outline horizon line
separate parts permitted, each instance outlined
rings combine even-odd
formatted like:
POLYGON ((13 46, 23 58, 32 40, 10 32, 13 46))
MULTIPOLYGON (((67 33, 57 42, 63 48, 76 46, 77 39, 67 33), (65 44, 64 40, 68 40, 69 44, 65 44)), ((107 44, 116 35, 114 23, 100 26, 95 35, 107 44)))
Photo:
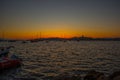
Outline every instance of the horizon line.
POLYGON ((29 40, 42 39, 56 39, 54 38, 59 39, 66 39, 79 38, 85 38, 98 39, 113 39, 120 38, 120 37, 94 37, 82 36, 77 37, 79 36, 74 36, 72 37, 67 37, 69 38, 61 37, 43 37, 35 38, 31 38, 27 39, 23 38, 15 39, 17 38, 0 38, 0 40, 29 40))

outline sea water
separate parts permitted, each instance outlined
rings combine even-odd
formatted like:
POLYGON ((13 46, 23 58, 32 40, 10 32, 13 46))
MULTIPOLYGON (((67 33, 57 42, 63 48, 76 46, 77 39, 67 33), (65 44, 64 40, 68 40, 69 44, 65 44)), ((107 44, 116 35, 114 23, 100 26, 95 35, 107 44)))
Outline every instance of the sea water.
POLYGON ((110 75, 112 72, 120 70, 120 41, 46 41, 32 42, 34 43, 29 42, 23 43, 21 41, 17 41, 15 42, 0 42, 0 47, 14 46, 15 47, 10 49, 10 54, 8 55, 15 54, 21 58, 22 60, 22 65, 21 67, 9 70, 6 70, 0 74, 0 80, 14 80, 22 78, 28 78, 32 80, 32 78, 36 79, 37 80, 41 80, 47 77, 52 76, 54 76, 53 77, 66 72, 72 74, 84 76, 87 72, 91 70, 95 70, 101 72, 102 72, 106 75, 110 75))

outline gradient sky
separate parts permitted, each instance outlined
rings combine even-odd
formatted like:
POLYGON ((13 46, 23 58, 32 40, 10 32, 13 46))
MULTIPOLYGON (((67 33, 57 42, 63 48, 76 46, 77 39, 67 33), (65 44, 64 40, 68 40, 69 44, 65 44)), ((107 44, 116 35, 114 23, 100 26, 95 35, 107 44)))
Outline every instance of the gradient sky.
POLYGON ((0 0, 0 37, 8 38, 21 39, 27 39, 31 38, 40 37, 40 33, 41 35, 41 37, 68 37, 79 36, 83 35, 91 37, 120 37, 120 0, 0 0))

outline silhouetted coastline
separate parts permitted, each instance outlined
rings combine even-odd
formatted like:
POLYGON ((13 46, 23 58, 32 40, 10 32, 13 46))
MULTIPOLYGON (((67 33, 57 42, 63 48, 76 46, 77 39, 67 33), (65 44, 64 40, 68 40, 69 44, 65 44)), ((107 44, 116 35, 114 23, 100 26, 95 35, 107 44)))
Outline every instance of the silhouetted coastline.
POLYGON ((54 37, 46 38, 40 38, 34 39, 28 40, 32 42, 43 41, 65 41, 63 42, 68 41, 120 41, 120 38, 98 38, 86 37, 83 36, 79 37, 65 38, 54 37))
MULTIPOLYGON (((81 36, 83 37, 79 37, 65 38, 54 37, 46 38, 39 38, 35 39, 23 40, 22 41, 29 41, 33 42, 44 41, 120 41, 120 38, 97 38, 87 37, 81 36)), ((0 38, 0 42, 6 41, 11 42, 21 41, 21 40, 8 39, 4 39, 0 38)))

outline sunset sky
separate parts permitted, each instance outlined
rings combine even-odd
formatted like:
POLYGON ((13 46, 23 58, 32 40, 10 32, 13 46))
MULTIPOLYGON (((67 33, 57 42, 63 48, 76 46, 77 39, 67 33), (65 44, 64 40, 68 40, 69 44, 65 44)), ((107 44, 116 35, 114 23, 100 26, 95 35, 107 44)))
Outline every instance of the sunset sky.
POLYGON ((120 0, 0 0, 0 37, 2 38, 23 39, 27 39, 36 38, 40 37, 40 33, 41 35, 41 37, 61 37, 67 38, 77 36, 86 35, 84 36, 95 37, 120 37, 120 0))

